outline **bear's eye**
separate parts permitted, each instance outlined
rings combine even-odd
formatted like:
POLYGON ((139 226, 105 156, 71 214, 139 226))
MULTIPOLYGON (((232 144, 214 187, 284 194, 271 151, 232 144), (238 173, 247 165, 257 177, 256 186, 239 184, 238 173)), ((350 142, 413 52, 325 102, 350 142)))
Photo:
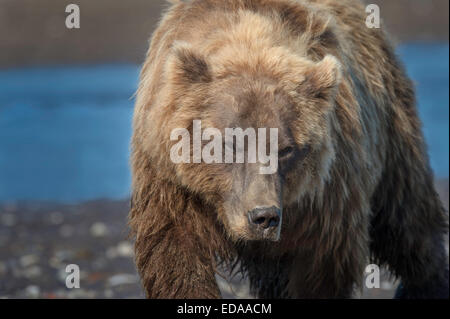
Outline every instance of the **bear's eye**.
POLYGON ((278 156, 279 154, 279 162, 280 168, 282 173, 286 173, 288 171, 293 168, 296 162, 303 161, 310 152, 311 148, 310 145, 306 145, 299 149, 298 147, 289 146, 285 147, 280 150, 278 156))
POLYGON ((279 151, 279 159, 285 159, 293 155, 294 153, 294 148, 290 146, 288 146, 279 151))

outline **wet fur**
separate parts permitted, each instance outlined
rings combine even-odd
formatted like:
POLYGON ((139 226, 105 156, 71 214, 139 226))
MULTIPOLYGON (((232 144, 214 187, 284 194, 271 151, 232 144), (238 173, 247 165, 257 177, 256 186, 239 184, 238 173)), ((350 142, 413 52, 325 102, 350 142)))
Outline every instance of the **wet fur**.
MULTIPOLYGON (((448 264, 443 239, 448 230, 447 217, 435 192, 420 123, 417 115, 413 87, 382 29, 366 29, 364 7, 356 0, 326 0, 304 1, 276 0, 179 0, 168 10, 155 33, 142 71, 135 111, 132 153, 133 190, 130 224, 135 241, 136 262, 147 296, 151 298, 220 298, 220 293, 214 276, 218 261, 232 267, 237 262, 250 279, 252 292, 260 298, 348 298, 361 284, 365 265, 372 261, 387 266, 404 283, 397 296, 404 298, 448 298, 448 264), (184 126, 202 111, 177 103, 181 100, 200 101, 208 95, 201 83, 213 81, 215 77, 227 78, 241 73, 272 79, 285 84, 293 100, 308 106, 311 99, 333 100, 334 104, 321 130, 330 146, 316 151, 322 166, 313 166, 299 178, 285 181, 289 196, 285 202, 281 240, 277 243, 255 242, 232 238, 222 215, 226 213, 214 205, 218 188, 229 189, 231 181, 215 175, 214 166, 200 169, 194 167, 174 168, 168 157, 170 128, 184 126), (330 79, 308 77, 301 88, 291 86, 297 75, 294 66, 283 63, 282 55, 304 57, 317 64, 327 56, 334 56, 339 62, 339 73, 329 72, 330 79), (336 82, 335 76, 340 76, 339 86, 318 92, 318 85, 336 82), (235 39, 248 44, 248 51, 233 49, 235 39), (218 50, 228 44, 229 50, 218 50)), ((305 123, 294 133, 298 136, 316 129, 305 123)))

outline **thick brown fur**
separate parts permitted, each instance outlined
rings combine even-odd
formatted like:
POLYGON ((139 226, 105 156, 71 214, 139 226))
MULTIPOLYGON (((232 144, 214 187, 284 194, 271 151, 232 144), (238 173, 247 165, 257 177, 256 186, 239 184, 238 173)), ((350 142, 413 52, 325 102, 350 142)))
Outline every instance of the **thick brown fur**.
POLYGON ((413 87, 382 29, 368 29, 365 24, 366 17, 363 6, 356 0, 193 0, 173 3, 154 34, 142 71, 135 111, 132 147, 133 192, 130 225, 136 241, 136 262, 147 296, 151 298, 219 298, 220 293, 215 280, 216 264, 222 262, 229 266, 237 264, 249 276, 253 293, 262 298, 347 298, 361 285, 365 266, 371 261, 387 266, 404 283, 398 297, 411 298, 448 297, 448 267, 442 238, 448 229, 446 216, 435 190, 416 108, 413 87), (246 120, 271 125, 288 126, 296 145, 312 145, 311 155, 295 165, 282 181, 283 217, 281 239, 277 242, 249 241, 241 228, 231 222, 229 210, 223 208, 223 193, 232 192, 233 182, 225 169, 219 165, 172 164, 169 157, 171 129, 192 125, 192 120, 201 118, 209 127, 227 120, 228 109, 245 104, 246 120), (251 103, 239 96, 245 89, 252 92, 251 103), (229 104, 213 105, 223 92, 222 102, 228 99, 229 104), (217 120, 218 112, 225 117, 217 120))

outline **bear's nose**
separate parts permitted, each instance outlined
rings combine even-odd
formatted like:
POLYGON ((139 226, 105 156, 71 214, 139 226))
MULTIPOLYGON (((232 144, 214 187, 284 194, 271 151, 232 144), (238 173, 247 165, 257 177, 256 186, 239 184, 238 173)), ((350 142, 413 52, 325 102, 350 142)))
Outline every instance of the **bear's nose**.
POLYGON ((273 206, 272 207, 268 207, 256 208, 249 212, 248 215, 250 223, 262 228, 265 229, 278 226, 280 222, 281 210, 273 206))

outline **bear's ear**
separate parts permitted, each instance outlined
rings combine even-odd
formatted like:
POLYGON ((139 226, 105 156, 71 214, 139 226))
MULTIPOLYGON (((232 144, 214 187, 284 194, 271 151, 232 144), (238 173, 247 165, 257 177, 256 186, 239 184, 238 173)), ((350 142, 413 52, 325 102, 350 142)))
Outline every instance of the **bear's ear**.
POLYGON ((323 60, 308 68, 304 76, 304 80, 299 87, 299 91, 306 96, 320 99, 329 100, 333 95, 341 80, 341 67, 339 61, 334 56, 326 55, 323 60))
POLYGON ((182 77, 182 80, 187 81, 190 83, 205 83, 210 82, 212 78, 209 66, 205 57, 198 53, 193 50, 189 45, 183 43, 179 43, 174 47, 175 63, 175 71, 178 76, 182 77))

